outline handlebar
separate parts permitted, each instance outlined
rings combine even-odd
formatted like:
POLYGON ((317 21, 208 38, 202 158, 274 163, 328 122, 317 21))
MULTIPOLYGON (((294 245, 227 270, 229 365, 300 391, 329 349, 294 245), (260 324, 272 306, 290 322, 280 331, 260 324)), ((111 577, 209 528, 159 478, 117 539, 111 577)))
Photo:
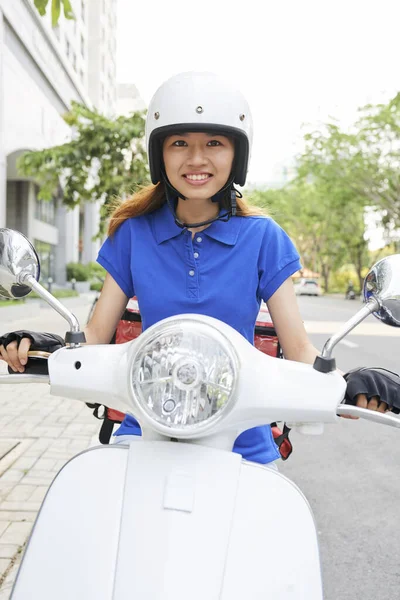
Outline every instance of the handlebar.
MULTIPOLYGON (((394 416, 393 414, 383 413, 350 405, 340 404, 336 411, 337 415, 342 416, 348 416, 346 415, 362 418, 377 423, 397 428, 400 428, 400 417, 394 416)), ((0 375, 0 384, 33 383, 50 383, 49 375, 19 374, 14 374, 12 375, 0 375)))
POLYGON ((387 413, 383 413, 350 405, 345 405, 341 404, 337 410, 337 414, 341 416, 351 416, 358 417, 378 423, 394 427, 400 428, 400 418, 387 413))

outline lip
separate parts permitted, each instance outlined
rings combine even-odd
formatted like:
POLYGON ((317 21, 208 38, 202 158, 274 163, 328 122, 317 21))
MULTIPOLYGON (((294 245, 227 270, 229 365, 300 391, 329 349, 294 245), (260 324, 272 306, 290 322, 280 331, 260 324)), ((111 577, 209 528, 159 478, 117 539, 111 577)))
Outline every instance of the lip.
POLYGON ((190 185, 195 186, 202 186, 208 183, 213 177, 214 176, 209 173, 204 172, 200 173, 190 173, 183 175, 184 180, 190 185), (187 175, 208 175, 208 178, 207 178, 203 180, 192 180, 187 177, 187 175))

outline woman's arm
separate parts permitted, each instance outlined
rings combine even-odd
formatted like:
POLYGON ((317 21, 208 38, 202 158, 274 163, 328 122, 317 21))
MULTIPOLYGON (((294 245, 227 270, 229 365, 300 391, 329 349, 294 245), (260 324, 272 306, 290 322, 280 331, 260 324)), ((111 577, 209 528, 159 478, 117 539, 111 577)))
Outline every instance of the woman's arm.
POLYGON ((92 317, 90 321, 84 330, 87 344, 108 344, 110 341, 117 327, 119 321, 127 305, 128 298, 115 281, 111 275, 107 273, 103 287, 92 317))
POLYGON ((289 277, 271 297, 267 303, 278 337, 285 358, 290 360, 313 364, 316 357, 320 353, 313 345, 309 339, 307 334, 300 313, 292 281, 289 277))

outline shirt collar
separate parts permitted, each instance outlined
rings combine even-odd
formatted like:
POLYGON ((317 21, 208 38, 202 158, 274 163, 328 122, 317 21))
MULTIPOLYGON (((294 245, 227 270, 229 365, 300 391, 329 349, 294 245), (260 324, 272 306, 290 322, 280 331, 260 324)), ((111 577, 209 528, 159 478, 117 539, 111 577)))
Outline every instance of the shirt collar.
MULTIPOLYGON (((153 213, 153 219, 155 235, 157 243, 160 244, 183 233, 184 230, 176 224, 173 216, 166 202, 162 207, 153 213)), ((202 235, 204 234, 211 238, 224 244, 234 246, 237 241, 241 225, 241 219, 237 217, 232 217, 227 221, 216 221, 199 233, 202 235)), ((222 215, 226 213, 226 210, 221 209, 219 214, 222 215)))

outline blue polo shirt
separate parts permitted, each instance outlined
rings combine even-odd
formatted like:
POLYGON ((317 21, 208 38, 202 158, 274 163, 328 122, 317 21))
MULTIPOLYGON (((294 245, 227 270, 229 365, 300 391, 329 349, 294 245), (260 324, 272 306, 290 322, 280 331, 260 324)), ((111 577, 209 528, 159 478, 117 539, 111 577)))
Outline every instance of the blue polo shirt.
MULTIPOLYGON (((216 221, 192 238, 192 233, 177 226, 166 203, 154 212, 124 221, 112 237, 107 238, 100 250, 97 260, 115 280, 128 298, 137 296, 144 330, 164 318, 185 313, 196 313, 210 316, 225 322, 235 329, 253 344, 255 322, 259 311, 261 299, 267 302, 284 281, 301 268, 298 252, 288 236, 271 218, 262 216, 232 217, 228 222, 216 221)), ((235 442, 233 450, 249 460, 265 464, 280 457, 269 424, 243 432, 235 442)), ((141 431, 138 423, 133 417, 127 416, 115 435, 140 435, 141 431)))

